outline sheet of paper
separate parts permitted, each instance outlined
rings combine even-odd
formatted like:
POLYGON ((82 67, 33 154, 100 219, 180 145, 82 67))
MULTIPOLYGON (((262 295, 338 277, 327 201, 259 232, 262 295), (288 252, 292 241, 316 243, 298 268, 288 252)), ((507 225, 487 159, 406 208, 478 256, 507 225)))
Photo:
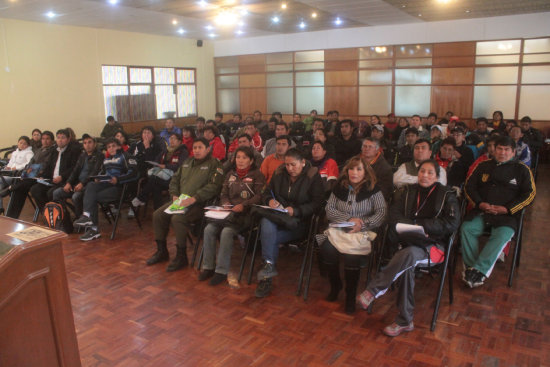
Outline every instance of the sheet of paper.
POLYGON ((57 233, 58 232, 38 226, 35 226, 7 234, 8 236, 27 242, 47 237, 57 233))
POLYGON ((421 226, 417 225, 413 225, 401 223, 396 224, 396 229, 397 233, 417 233, 422 235, 425 236, 424 228, 421 226))
POLYGON ((268 209, 285 213, 289 213, 287 212, 289 211, 283 208, 273 208, 269 206, 261 205, 255 205, 255 206, 263 208, 268 209))
POLYGON ((144 161, 147 163, 154 166, 160 166, 160 164, 156 162, 152 161, 144 161))
POLYGON ((205 212, 205 217, 213 219, 219 219, 219 220, 227 218, 231 213, 232 212, 227 211, 209 210, 205 212))
POLYGON ((180 204, 182 200, 184 200, 191 197, 185 194, 181 194, 173 203, 164 210, 165 213, 170 214, 182 214, 186 212, 187 212, 188 208, 180 204))
POLYGON ((353 222, 334 222, 329 224, 329 227, 336 228, 347 228, 352 227, 356 224, 353 222))
POLYGON ((230 208, 233 206, 228 207, 216 206, 207 206, 203 209, 210 211, 229 211, 233 210, 230 208))

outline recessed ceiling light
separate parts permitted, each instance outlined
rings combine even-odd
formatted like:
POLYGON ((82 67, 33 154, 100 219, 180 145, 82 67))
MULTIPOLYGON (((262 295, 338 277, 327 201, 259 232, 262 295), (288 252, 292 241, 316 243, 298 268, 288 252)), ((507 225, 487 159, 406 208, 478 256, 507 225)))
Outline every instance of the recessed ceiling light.
POLYGON ((211 33, 207 35, 211 38, 217 37, 216 36, 216 34, 212 33, 211 33))
POLYGON ((338 17, 339 18, 336 18, 334 22, 336 26, 337 25, 341 25, 342 24, 342 20, 338 17))
POLYGON ((46 13, 45 12, 45 16, 49 18, 53 18, 57 16, 57 15, 55 12, 51 11, 50 11, 46 13))
POLYGON ((108 2, 112 5, 116 5, 118 2, 118 0, 108 0, 108 2))
POLYGON ((242 27, 246 25, 245 24, 243 21, 239 21, 238 24, 241 28, 242 27))
POLYGON ((436 0, 440 3, 443 4, 447 4, 451 2, 451 0, 436 0))
POLYGON ((206 7, 208 4, 205 0, 201 0, 197 2, 199 3, 198 4, 202 7, 206 7))
POLYGON ((238 30, 234 33, 237 35, 241 35, 245 33, 241 30, 238 30))
POLYGON ((470 13, 470 10, 465 10, 465 13, 470 13))
POLYGON ((301 29, 305 29, 306 27, 306 23, 302 21, 299 25, 300 30, 301 29))
POLYGON ((406 8, 406 5, 404 4, 400 7, 405 8, 406 8))
POLYGON ((179 24, 178 23, 178 22, 175 18, 173 21, 172 19, 172 24, 175 25, 179 24))
POLYGON ((240 10, 240 14, 243 16, 247 16, 249 14, 248 10, 243 8, 243 9, 240 10))
POLYGON ((312 18, 317 18, 317 13, 315 12, 314 11, 311 15, 312 18))
POLYGON ((282 9, 286 9, 287 8, 287 4, 286 3, 282 3, 281 6, 282 9))
POLYGON ((186 31, 182 28, 180 28, 176 31, 180 34, 184 34, 186 31))
POLYGON ((418 17, 422 17, 422 13, 421 15, 419 12, 418 17))
POLYGON ((208 30, 212 30, 215 28, 213 26, 209 25, 208 24, 205 28, 208 30))
POLYGON ((273 16, 275 17, 271 17, 273 18, 271 19, 273 23, 279 23, 280 19, 278 16, 273 16))

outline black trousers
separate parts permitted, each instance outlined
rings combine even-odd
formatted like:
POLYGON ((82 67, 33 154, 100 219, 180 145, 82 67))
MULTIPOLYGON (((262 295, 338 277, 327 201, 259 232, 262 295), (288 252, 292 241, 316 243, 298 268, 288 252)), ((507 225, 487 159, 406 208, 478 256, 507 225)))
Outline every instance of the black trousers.
POLYGON ((13 218, 18 219, 23 208, 29 191, 32 186, 36 184, 36 180, 28 179, 23 179, 20 181, 12 184, 12 189, 10 201, 6 212, 6 216, 13 218))

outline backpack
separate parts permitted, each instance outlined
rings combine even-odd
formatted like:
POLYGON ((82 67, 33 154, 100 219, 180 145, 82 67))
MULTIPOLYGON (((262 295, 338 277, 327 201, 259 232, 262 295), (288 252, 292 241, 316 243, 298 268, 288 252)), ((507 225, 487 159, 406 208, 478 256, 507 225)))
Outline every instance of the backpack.
POLYGON ((73 227, 70 215, 66 207, 63 203, 59 202, 52 202, 45 203, 43 214, 46 220, 48 227, 53 229, 62 231, 68 234, 73 233, 73 227))

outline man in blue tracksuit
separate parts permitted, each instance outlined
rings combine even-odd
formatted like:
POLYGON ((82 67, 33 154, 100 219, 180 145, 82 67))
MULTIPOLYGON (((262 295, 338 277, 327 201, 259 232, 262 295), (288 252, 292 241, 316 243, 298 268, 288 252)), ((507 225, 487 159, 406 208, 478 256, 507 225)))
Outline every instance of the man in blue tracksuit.
POLYGON ((101 234, 98 228, 98 210, 97 206, 99 202, 106 202, 118 200, 122 190, 122 184, 137 178, 137 163, 135 159, 121 149, 119 141, 114 138, 109 138, 105 143, 109 157, 104 159, 101 175, 109 176, 108 181, 97 181, 88 183, 84 194, 83 213, 81 217, 74 222, 74 226, 79 227, 87 227, 86 232, 79 238, 83 241, 89 241, 101 237, 101 234))

